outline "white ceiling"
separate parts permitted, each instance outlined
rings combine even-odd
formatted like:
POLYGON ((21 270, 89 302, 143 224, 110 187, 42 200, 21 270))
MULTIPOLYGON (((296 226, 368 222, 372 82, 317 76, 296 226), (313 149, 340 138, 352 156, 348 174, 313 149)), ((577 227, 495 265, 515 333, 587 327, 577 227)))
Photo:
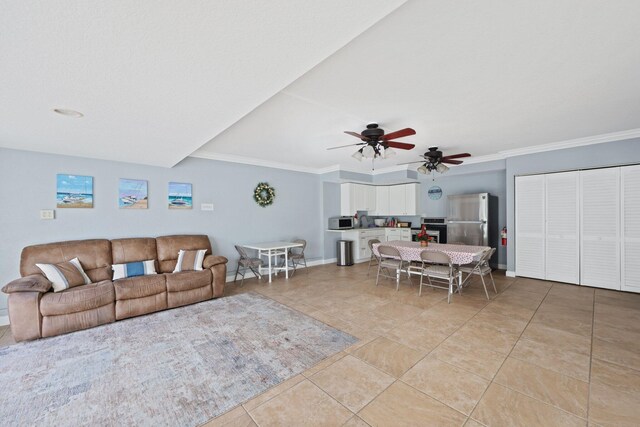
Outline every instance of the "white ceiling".
POLYGON ((401 0, 295 0, 205 0, 127 1, 31 1, 2 2, 0 10, 0 146, 21 149, 165 166, 173 166, 340 48, 405 1, 401 0), (86 115, 81 119, 62 118, 51 111, 57 107, 78 110, 86 115))
POLYGON ((636 0, 475 1, 401 0, 311 1, 201 1, 129 2, 36 1, 4 2, 0 16, 0 118, 0 146, 165 166, 172 166, 189 155, 316 170, 337 165, 347 170, 371 170, 371 163, 359 163, 350 156, 356 149, 326 151, 327 147, 359 142, 341 131, 361 131, 368 122, 377 121, 387 132, 413 126, 418 135, 401 139, 418 147, 391 160, 376 161, 376 169, 415 159, 434 144, 449 154, 466 150, 478 157, 512 149, 640 128, 640 25, 640 3, 636 0), (61 118, 50 111, 56 107, 76 109, 86 114, 82 119, 61 118))
POLYGON ((447 155, 467 150, 475 156, 486 156, 502 151, 631 129, 640 128, 640 27, 640 1, 603 1, 415 1, 411 0, 197 151, 195 155, 214 158, 251 157, 271 162, 321 169, 336 164, 347 170, 371 170, 370 162, 358 162, 350 157, 356 148, 326 151, 327 147, 359 142, 352 137, 344 134, 344 130, 361 131, 368 122, 375 121, 389 131, 410 126, 418 133, 401 141, 416 143, 417 148, 390 160, 376 161, 376 169, 415 159, 430 146, 439 146, 447 155))

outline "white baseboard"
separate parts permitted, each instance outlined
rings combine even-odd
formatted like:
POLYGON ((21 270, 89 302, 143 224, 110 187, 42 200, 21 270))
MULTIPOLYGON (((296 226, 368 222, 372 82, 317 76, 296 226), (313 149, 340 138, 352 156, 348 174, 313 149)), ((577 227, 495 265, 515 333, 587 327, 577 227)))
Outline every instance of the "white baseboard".
POLYGON ((516 277, 516 273, 513 271, 511 271, 507 270, 505 274, 508 277, 516 277))
MULTIPOLYGON (((335 258, 331 258, 329 259, 320 259, 316 260, 308 261, 307 266, 309 267, 334 263, 338 260, 335 258)), ((226 283, 233 282, 235 274, 235 269, 231 274, 226 275, 226 283)), ((245 279, 257 277, 249 269, 245 274, 245 279)), ((300 265, 297 267, 301 269, 305 268, 304 265, 300 265)), ((240 275, 238 279, 238 280, 242 280, 241 279, 240 275)))
POLYGON ((503 270, 507 270, 507 265, 505 264, 499 264, 497 265, 498 269, 503 270))
POLYGON ((0 316, 0 326, 5 326, 10 324, 9 320, 9 316, 7 315, 3 315, 5 316, 0 316))

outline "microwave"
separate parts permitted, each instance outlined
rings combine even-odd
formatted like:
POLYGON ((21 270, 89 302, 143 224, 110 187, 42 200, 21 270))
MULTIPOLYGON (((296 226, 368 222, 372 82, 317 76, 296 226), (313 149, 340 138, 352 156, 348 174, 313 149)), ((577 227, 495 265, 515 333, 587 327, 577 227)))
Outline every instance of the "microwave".
POLYGON ((355 227, 355 221, 354 217, 346 216, 339 217, 333 217, 329 219, 328 228, 332 230, 351 229, 355 227))

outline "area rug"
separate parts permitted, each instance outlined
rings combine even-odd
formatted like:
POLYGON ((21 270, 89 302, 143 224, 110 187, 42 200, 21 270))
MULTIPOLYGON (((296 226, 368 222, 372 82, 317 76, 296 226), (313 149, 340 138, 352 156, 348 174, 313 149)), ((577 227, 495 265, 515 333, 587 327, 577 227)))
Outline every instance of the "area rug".
POLYGON ((3 425, 168 425, 197 426, 355 343, 357 339, 270 299, 255 293, 248 293, 205 302, 56 337, 0 348, 0 419, 3 425))

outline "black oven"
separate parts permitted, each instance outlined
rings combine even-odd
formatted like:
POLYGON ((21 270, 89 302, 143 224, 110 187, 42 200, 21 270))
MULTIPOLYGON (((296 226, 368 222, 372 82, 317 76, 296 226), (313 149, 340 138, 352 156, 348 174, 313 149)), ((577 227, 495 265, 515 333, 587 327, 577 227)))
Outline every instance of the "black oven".
POLYGON ((438 243, 447 243, 447 218, 421 218, 421 224, 425 225, 427 232, 437 232, 438 236, 438 243))

